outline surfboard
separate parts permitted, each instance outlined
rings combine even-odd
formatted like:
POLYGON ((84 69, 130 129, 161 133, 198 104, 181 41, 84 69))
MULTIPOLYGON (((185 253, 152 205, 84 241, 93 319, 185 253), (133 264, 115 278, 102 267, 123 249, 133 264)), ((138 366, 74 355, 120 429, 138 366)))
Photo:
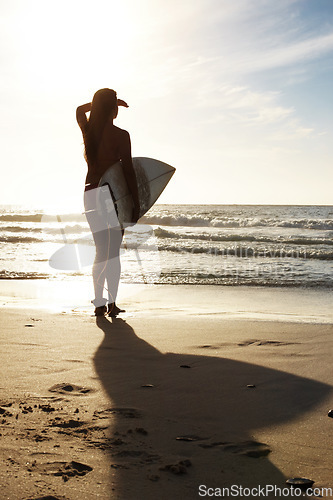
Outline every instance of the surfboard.
MULTIPOLYGON (((140 208, 140 217, 142 217, 153 205, 159 197, 175 172, 175 168, 161 161, 155 159, 144 157, 133 157, 133 163, 138 189, 140 208)), ((119 223, 123 228, 132 224, 131 219, 133 208, 133 200, 126 181, 121 162, 117 162, 106 171, 100 180, 99 187, 108 186, 113 201, 119 223)))
MULTIPOLYGON (((130 223, 133 207, 133 203, 120 162, 118 162, 110 167, 104 174, 99 183, 100 189, 99 198, 100 210, 107 216, 109 226, 119 226, 126 227, 134 225, 131 221, 130 223), (111 202, 112 208, 107 202, 111 202)), ((163 162, 151 158, 141 157, 133 157, 133 165, 137 181, 140 206, 140 218, 151 208, 165 188, 175 171, 175 168, 163 162)), ((50 257, 49 264, 52 268, 60 270, 79 270, 84 267, 92 264, 95 256, 95 247, 87 244, 88 242, 83 239, 73 243, 67 242, 50 257)), ((141 234, 140 243, 143 242, 141 234)))

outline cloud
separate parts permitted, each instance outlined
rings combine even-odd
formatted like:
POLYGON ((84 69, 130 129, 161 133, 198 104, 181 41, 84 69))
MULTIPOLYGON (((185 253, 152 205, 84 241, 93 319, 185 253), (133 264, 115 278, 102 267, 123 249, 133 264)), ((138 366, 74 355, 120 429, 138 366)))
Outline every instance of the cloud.
POLYGON ((299 65, 330 53, 333 48, 333 32, 326 35, 314 37, 298 42, 289 42, 275 48, 266 50, 262 48, 254 53, 245 54, 239 57, 238 61, 230 63, 230 68, 237 69, 239 74, 250 73, 259 71, 268 70, 275 68, 299 65))
POLYGON ((293 96, 289 93, 288 85, 293 90, 299 84, 306 85, 307 80, 313 76, 310 63, 316 63, 321 67, 322 59, 330 55, 333 48, 333 32, 329 23, 323 24, 305 12, 303 0, 283 0, 276 2, 261 0, 241 0, 234 2, 223 0, 183 2, 178 11, 172 0, 173 9, 161 12, 155 6, 156 24, 150 23, 147 34, 142 23, 142 44, 135 48, 135 63, 132 69, 133 78, 139 83, 136 92, 149 104, 149 100, 158 100, 158 109, 166 101, 181 124, 187 127, 196 127, 200 124, 214 124, 224 130, 224 123, 231 127, 257 131, 260 137, 268 137, 276 141, 303 139, 313 135, 315 126, 300 115, 312 116, 302 110, 315 104, 308 102, 293 104, 293 96))
POLYGON ((197 104, 201 110, 198 116, 205 116, 201 123, 213 124, 217 127, 222 126, 226 129, 225 133, 239 135, 243 130, 243 133, 260 134, 261 141, 267 140, 272 141, 289 141, 310 136, 314 132, 313 128, 305 126, 297 116, 295 108, 281 105, 282 92, 273 91, 259 92, 245 86, 224 85, 216 89, 210 95, 204 94, 200 107, 200 98, 197 99, 197 104))
POLYGON ((232 79, 244 78, 255 73, 269 71, 273 69, 282 69, 286 72, 293 72, 304 64, 330 55, 333 48, 333 36, 332 23, 319 22, 317 17, 304 10, 304 1, 296 0, 282 0, 278 2, 259 0, 239 0, 239 2, 232 2, 221 0, 211 0, 208 4, 205 12, 201 12, 201 25, 188 44, 187 54, 206 60, 212 68, 219 72, 221 77, 232 79))
POLYGON ((284 120, 294 113, 294 109, 281 106, 277 102, 281 92, 262 92, 254 91, 246 87, 237 87, 225 86, 220 89, 221 97, 224 109, 233 111, 238 113, 238 117, 240 121, 245 121, 249 123, 256 123, 267 124, 284 120))

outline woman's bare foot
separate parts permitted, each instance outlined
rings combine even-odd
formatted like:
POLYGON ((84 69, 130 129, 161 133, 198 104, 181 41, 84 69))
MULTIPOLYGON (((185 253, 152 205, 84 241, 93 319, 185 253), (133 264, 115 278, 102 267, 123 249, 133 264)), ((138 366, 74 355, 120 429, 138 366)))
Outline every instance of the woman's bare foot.
POLYGON ((108 306, 108 316, 112 317, 116 317, 119 313, 122 313, 126 311, 124 309, 120 309, 115 303, 109 303, 108 306))
POLYGON ((105 306, 100 306, 95 308, 95 316, 104 316, 106 314, 107 310, 106 306, 104 305, 105 306))

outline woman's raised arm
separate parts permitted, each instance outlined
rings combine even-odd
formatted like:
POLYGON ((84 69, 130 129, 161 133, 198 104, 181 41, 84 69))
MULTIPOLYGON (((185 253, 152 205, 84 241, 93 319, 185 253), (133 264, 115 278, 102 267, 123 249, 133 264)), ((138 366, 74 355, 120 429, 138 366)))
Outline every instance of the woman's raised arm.
POLYGON ((86 116, 86 112, 87 113, 91 111, 91 103, 86 103, 86 104, 79 106, 76 111, 76 117, 78 124, 82 130, 84 129, 88 121, 86 116))

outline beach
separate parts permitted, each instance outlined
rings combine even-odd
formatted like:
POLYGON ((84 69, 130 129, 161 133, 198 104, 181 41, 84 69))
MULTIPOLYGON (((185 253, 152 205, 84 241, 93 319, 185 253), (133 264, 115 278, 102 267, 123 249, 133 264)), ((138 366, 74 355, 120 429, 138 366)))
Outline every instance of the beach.
POLYGON ((154 1, 46 2, 2 2, 2 171, 0 199, 0 500, 197 500, 203 498, 333 498, 333 240, 332 97, 333 1, 280 1, 226 0, 171 2, 154 1))
MULTIPOLYGON (((243 496, 257 496, 245 488, 268 487, 266 498, 286 496, 287 478, 302 477, 314 480, 313 488, 332 488, 331 466, 333 455, 330 443, 333 421, 327 414, 333 406, 331 366, 333 320, 331 290, 285 288, 152 285, 121 286, 119 304, 126 307, 126 313, 118 318, 95 318, 84 289, 75 307, 69 283, 55 285, 47 280, 1 280, 1 363, 4 368, 1 384, 1 471, 2 499, 35 499, 45 497, 63 499, 143 499, 197 498, 212 496, 224 488, 244 488, 243 496)), ((330 498, 329 491, 320 490, 323 497, 330 498)))

